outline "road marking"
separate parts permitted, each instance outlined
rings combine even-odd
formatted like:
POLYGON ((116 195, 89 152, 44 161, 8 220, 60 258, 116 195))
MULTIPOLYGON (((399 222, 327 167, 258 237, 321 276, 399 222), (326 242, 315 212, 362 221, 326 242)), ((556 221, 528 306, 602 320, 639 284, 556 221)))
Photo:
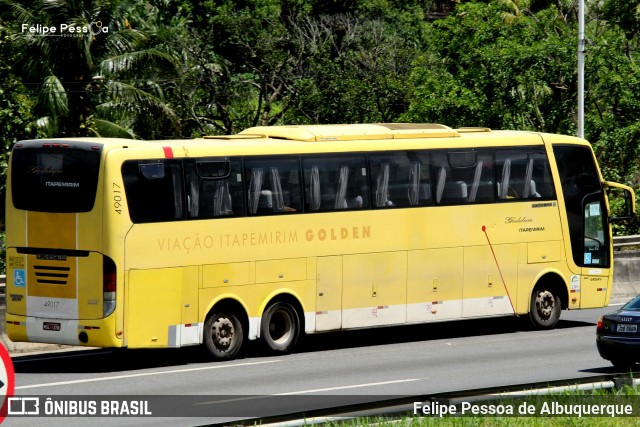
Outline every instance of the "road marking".
POLYGON ((277 396, 281 396, 303 394, 320 392, 327 391, 331 391, 347 389, 365 387, 393 384, 400 383, 420 381, 428 378, 416 378, 414 379, 409 379, 397 380, 381 382, 352 385, 336 387, 325 388, 292 392, 274 394, 277 396))
POLYGON ((276 393, 271 395, 251 396, 204 402, 197 403, 194 405, 203 405, 218 404, 260 399, 271 398, 278 396, 285 396, 305 394, 329 391, 343 390, 348 389, 368 387, 393 384, 419 381, 429 379, 427 378, 415 378, 413 379, 407 379, 370 383, 341 386, 306 390, 283 393, 276 393))
POLYGON ((268 361, 254 362, 226 365, 222 365, 202 367, 158 372, 154 372, 135 374, 123 375, 76 380, 47 383, 30 385, 15 387, 16 390, 49 387, 63 385, 67 385, 103 381, 107 381, 140 377, 158 375, 181 373, 227 368, 243 367, 271 363, 281 362, 283 360, 270 360, 268 361))

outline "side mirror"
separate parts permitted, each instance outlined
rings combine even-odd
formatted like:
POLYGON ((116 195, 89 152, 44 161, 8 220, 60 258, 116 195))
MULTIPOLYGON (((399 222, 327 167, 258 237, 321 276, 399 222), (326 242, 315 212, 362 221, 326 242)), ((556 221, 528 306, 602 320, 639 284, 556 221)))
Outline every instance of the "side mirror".
POLYGON ((632 188, 625 185, 611 182, 605 181, 604 186, 608 188, 616 188, 621 190, 623 194, 624 203, 624 207, 622 215, 616 216, 609 216, 609 223, 618 223, 628 221, 632 219, 635 215, 635 196, 634 192, 632 188))

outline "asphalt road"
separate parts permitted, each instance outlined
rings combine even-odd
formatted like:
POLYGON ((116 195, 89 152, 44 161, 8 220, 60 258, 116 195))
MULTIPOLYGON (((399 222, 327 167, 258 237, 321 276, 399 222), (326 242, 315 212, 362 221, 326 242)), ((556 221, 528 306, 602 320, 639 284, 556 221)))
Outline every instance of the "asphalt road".
MULTIPOLYGON (((610 364, 599 357, 595 345, 595 324, 599 315, 614 310, 610 308, 564 312, 556 329, 549 331, 531 331, 520 318, 485 319, 324 334, 306 337, 296 353, 289 355, 272 355, 257 343, 249 346, 242 359, 220 363, 209 361, 201 349, 108 351, 90 351, 47 354, 13 359, 16 376, 16 395, 36 395, 43 400, 58 395, 102 398, 114 395, 132 400, 165 395, 167 403, 152 402, 154 414, 167 413, 180 396, 199 395, 189 412, 205 411, 207 417, 174 419, 164 418, 91 418, 91 425, 201 425, 253 414, 286 402, 296 406, 308 404, 310 399, 327 401, 382 396, 417 395, 584 377, 615 372, 610 364)), ((88 418, 22 418, 10 417, 4 425, 44 425, 48 427, 87 424, 88 418)), ((177 405, 174 414, 185 413, 184 406, 177 405)))

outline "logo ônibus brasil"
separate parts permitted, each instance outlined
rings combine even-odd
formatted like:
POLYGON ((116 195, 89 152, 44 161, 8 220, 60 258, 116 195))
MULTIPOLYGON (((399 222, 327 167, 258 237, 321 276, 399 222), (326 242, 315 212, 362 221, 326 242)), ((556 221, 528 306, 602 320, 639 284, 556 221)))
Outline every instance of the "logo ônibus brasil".
POLYGON ((94 21, 87 25, 80 25, 64 23, 54 26, 38 24, 29 24, 23 23, 21 26, 21 30, 22 34, 27 34, 45 36, 58 36, 70 34, 85 35, 90 34, 97 35, 101 33, 108 33, 108 27, 103 25, 102 21, 94 21))

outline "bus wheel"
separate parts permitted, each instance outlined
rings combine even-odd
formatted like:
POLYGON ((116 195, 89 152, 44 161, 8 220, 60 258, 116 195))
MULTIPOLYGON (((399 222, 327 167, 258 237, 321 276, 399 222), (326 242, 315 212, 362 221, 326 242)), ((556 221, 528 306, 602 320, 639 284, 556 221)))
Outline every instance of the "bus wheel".
POLYGON ((297 342, 300 332, 300 324, 298 315, 295 309, 289 304, 282 302, 277 302, 267 308, 263 314, 261 322, 261 335, 262 339, 272 351, 285 353, 291 351, 297 342))
POLYGON ((538 329, 553 329, 559 320, 561 312, 561 304, 559 296, 555 294, 551 289, 544 287, 535 289, 532 295, 530 307, 530 319, 534 327, 538 329))
POLYGON ((234 314, 220 313, 214 313, 206 321, 204 327, 204 342, 207 349, 216 359, 232 359, 237 355, 242 346, 244 337, 242 325, 239 319, 234 314))

